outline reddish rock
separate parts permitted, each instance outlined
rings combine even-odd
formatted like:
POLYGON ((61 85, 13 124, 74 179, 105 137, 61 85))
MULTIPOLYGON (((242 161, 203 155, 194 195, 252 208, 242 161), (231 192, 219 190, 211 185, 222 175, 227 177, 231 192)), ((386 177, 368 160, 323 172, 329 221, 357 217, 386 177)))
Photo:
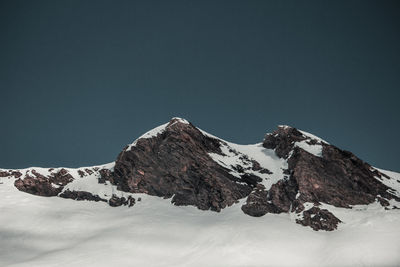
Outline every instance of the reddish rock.
POLYGON ((39 173, 34 169, 31 172, 33 176, 26 174, 23 179, 20 178, 15 181, 14 185, 21 191, 41 196, 55 196, 59 194, 62 190, 64 186, 73 180, 73 178, 66 169, 62 169, 55 173, 50 174, 49 176, 45 176, 39 173))
POLYGON ((13 176, 16 178, 18 178, 22 176, 22 173, 18 171, 12 171, 11 174, 13 176))
POLYGON ((273 204, 268 200, 268 191, 266 191, 264 186, 260 184, 259 184, 248 197, 245 204, 241 207, 242 211, 246 214, 251 215, 249 216, 259 217, 264 215, 268 213, 280 213, 281 211, 273 204))
POLYGON ((114 182, 120 190, 136 193, 143 193, 168 198, 173 197, 172 202, 177 205, 193 205, 204 210, 209 209, 219 211, 223 208, 231 205, 239 199, 247 196, 252 191, 252 185, 242 184, 240 179, 230 174, 228 170, 218 164, 207 153, 221 153, 219 140, 204 135, 192 125, 173 119, 168 125, 165 131, 152 138, 144 138, 137 140, 136 145, 129 150, 121 152, 117 159, 114 170, 114 182))
POLYGON ((7 171, 0 171, 0 177, 6 177, 10 176, 10 173, 7 171))
POLYGON ((267 134, 263 142, 263 147, 270 149, 274 149, 277 156, 283 158, 287 158, 290 151, 292 151, 295 142, 303 141, 307 139, 301 132, 294 128, 287 126, 280 126, 277 130, 270 134, 267 134))
POLYGON ((41 176, 37 177, 34 177, 27 175, 23 179, 19 178, 14 183, 15 187, 21 191, 40 196, 56 196, 61 192, 62 188, 60 187, 55 187, 50 180, 46 178, 41 176))
POLYGON ((377 170, 372 171, 370 165, 357 158, 354 154, 339 149, 331 145, 323 145, 323 157, 317 157, 299 148, 295 148, 293 154, 288 161, 292 179, 297 183, 302 197, 302 201, 315 202, 322 202, 339 207, 349 207, 350 205, 369 204, 375 201, 378 195, 387 199, 393 199, 400 201, 398 197, 387 192, 388 187, 375 178, 377 170))
POLYGON ((18 178, 22 176, 22 173, 18 171, 10 170, 8 171, 0 171, 0 177, 7 177, 12 176, 16 178, 18 178))

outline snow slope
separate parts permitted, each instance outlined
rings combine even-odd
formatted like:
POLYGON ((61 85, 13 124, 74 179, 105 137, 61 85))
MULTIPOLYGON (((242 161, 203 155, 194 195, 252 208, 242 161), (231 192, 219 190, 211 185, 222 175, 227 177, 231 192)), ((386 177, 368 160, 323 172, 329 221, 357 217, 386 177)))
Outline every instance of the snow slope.
POLYGON ((111 208, 106 203, 68 200, 55 197, 48 198, 35 196, 18 191, 12 184, 14 179, 0 179, 0 266, 136 266, 395 266, 400 264, 400 216, 397 210, 384 211, 380 205, 371 205, 351 210, 335 208, 335 213, 347 223, 340 225, 338 230, 333 232, 317 231, 293 223, 293 214, 269 215, 258 218, 244 215, 240 209, 241 202, 219 213, 199 210, 193 207, 179 207, 171 205, 169 200, 143 195, 141 201, 131 208, 125 207, 111 208))
MULTIPOLYGON (((18 191, 13 185, 15 178, 0 178, 0 266, 26 267, 31 266, 210 266, 400 266, 400 210, 386 210, 377 203, 345 209, 323 204, 323 208, 330 210, 343 222, 335 232, 314 231, 293 222, 299 214, 268 214, 262 217, 252 217, 246 215, 240 210, 244 200, 219 212, 203 211, 191 206, 184 207, 171 205, 171 199, 164 199, 143 194, 130 194, 119 191, 110 184, 97 184, 99 175, 96 171, 83 177, 77 174, 79 169, 66 169, 77 178, 63 189, 87 191, 107 199, 113 194, 120 196, 133 195, 136 199, 141 198, 133 207, 122 206, 114 208, 103 202, 78 201, 53 197, 40 197, 18 191)), ((287 169, 287 162, 275 155, 274 151, 263 147, 261 143, 252 145, 240 145, 225 141, 222 151, 225 155, 209 154, 215 161, 235 172, 230 166, 242 161, 240 156, 244 155, 259 162, 262 167, 270 170, 272 174, 258 173, 267 189, 273 184, 284 177, 283 169, 287 169)), ((379 169, 393 179, 380 178, 400 193, 400 174, 379 169)), ((141 138, 150 138, 166 129, 163 125, 145 134, 141 138)), ((48 169, 33 168, 44 175, 50 174, 48 169)), ((97 167, 112 169, 113 163, 97 167)), ((308 148, 318 154, 318 147, 308 148)), ((23 174, 33 169, 20 170, 23 174)))

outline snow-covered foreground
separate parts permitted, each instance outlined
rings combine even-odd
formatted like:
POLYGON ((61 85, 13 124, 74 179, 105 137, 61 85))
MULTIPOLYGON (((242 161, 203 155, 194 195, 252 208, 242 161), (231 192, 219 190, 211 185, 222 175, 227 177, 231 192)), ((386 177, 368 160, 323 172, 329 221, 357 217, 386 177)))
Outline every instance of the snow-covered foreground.
POLYGON ((53 197, 49 198, 36 196, 20 192, 12 185, 13 179, 0 179, 0 266, 400 266, 400 210, 383 211, 382 207, 374 204, 351 209, 335 209, 335 214, 346 223, 340 224, 337 231, 329 232, 321 231, 317 232, 294 223, 294 217, 289 214, 268 215, 258 218, 245 215, 240 209, 240 203, 224 210, 220 213, 199 210, 193 207, 179 207, 171 205, 169 200, 143 195, 141 201, 131 208, 125 206, 114 208, 100 202, 77 201, 53 197))

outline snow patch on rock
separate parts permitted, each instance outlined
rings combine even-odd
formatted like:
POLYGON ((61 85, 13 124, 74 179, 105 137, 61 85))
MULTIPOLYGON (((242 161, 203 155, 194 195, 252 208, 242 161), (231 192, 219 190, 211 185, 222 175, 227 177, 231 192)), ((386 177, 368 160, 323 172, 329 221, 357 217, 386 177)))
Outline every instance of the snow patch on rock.
POLYGON ((297 130, 299 131, 305 136, 311 139, 317 140, 317 141, 322 143, 329 144, 328 142, 324 140, 319 137, 307 132, 301 130, 297 130))
POLYGON ((395 195, 398 197, 400 197, 400 173, 395 172, 381 169, 377 168, 373 168, 384 174, 388 176, 389 178, 383 176, 379 178, 380 177, 374 177, 384 184, 390 188, 388 191, 390 191, 388 192, 395 195))
POLYGON ((322 145, 318 144, 309 144, 309 141, 305 140, 298 142, 296 142, 294 146, 302 149, 318 157, 322 157, 322 145))

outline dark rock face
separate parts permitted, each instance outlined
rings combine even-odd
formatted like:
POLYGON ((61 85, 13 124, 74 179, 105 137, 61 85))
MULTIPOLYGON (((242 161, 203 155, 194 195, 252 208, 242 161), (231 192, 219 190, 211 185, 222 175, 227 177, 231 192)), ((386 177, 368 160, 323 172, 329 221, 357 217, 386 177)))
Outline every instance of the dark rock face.
POLYGON ((94 195, 88 192, 82 191, 74 191, 66 190, 60 194, 59 193, 59 197, 77 200, 85 200, 98 202, 99 201, 107 202, 107 200, 99 197, 98 195, 94 195))
POLYGON ((258 217, 260 217, 268 213, 280 213, 281 211, 269 200, 268 193, 263 185, 259 184, 254 190, 248 197, 245 204, 241 207, 242 211, 247 214, 251 216, 258 217))
POLYGON ((337 229, 337 226, 341 221, 332 214, 332 213, 325 209, 321 209, 318 207, 313 207, 303 212, 303 218, 301 219, 297 219, 296 222, 305 226, 309 226, 314 230, 320 230, 331 231, 337 229))
POLYGON ((293 148, 295 142, 302 141, 307 139, 301 132, 294 128, 287 126, 280 126, 277 130, 270 134, 266 135, 263 144, 264 147, 270 149, 274 149, 278 157, 283 158, 287 158, 289 153, 293 148))
POLYGON ((12 176, 16 178, 18 178, 22 176, 22 173, 18 171, 10 170, 8 171, 0 171, 0 177, 7 177, 12 176))
POLYGON ((266 191, 264 186, 258 185, 257 187, 248 197, 245 204, 242 206, 242 210, 247 214, 253 216, 261 216, 267 213, 278 213, 294 211, 290 209, 295 199, 298 192, 298 186, 296 182, 292 179, 288 180, 281 180, 271 186, 270 190, 266 191))
POLYGON ((120 190, 130 192, 145 193, 167 198, 173 197, 172 202, 176 205, 193 205, 204 210, 210 209, 218 212, 223 208, 231 205, 239 199, 248 195, 257 179, 247 177, 248 184, 242 183, 241 179, 230 174, 228 170, 218 164, 207 153, 214 153, 221 154, 220 141, 204 135, 190 123, 185 123, 178 120, 172 120, 163 132, 154 137, 139 139, 136 144, 128 151, 123 151, 118 157, 114 169, 114 182, 120 190))
POLYGON ((281 180, 274 184, 267 193, 256 190, 251 193, 242 209, 246 213, 253 216, 268 212, 275 213, 295 211, 303 213, 304 218, 297 223, 310 226, 315 230, 334 230, 340 221, 331 212, 314 207, 304 212, 303 204, 307 202, 316 204, 325 203, 338 207, 350 208, 350 205, 369 204, 377 200, 384 206, 390 205, 386 199, 393 199, 400 201, 398 197, 388 192, 389 188, 374 177, 384 177, 385 175, 374 169, 351 153, 330 145, 303 135, 296 129, 289 127, 282 127, 273 133, 267 136, 264 142, 264 147, 274 149, 279 157, 288 158, 288 170, 289 178, 281 180), (322 145, 322 158, 293 145, 297 142, 306 140, 311 145, 322 145))
POLYGON ((61 192, 62 188, 58 188, 53 186, 51 182, 47 178, 39 177, 25 176, 24 180, 20 179, 16 180, 14 184, 18 190, 22 191, 39 196, 55 196, 59 194, 61 192))
POLYGON ((53 173, 47 177, 40 174, 34 170, 32 170, 31 175, 27 173, 23 179, 20 178, 15 181, 14 185, 21 191, 36 195, 43 196, 55 196, 59 194, 62 190, 64 186, 73 180, 73 177, 69 174, 67 170, 62 169, 55 173, 53 173))
POLYGON ((128 198, 123 197, 119 197, 115 195, 113 195, 109 202, 108 202, 110 206, 115 207, 121 206, 124 205, 129 205, 127 206, 132 207, 135 203, 135 199, 129 195, 128 198))
POLYGON ((292 172, 291 176, 297 181, 301 195, 301 200, 311 202, 322 202, 339 207, 343 207, 347 208, 351 205, 364 204, 369 204, 375 201, 378 195, 382 196, 383 198, 400 200, 395 196, 387 192, 389 188, 374 177, 377 175, 383 175, 372 169, 370 165, 362 161, 349 152, 341 150, 331 145, 323 145, 323 157, 317 157, 299 148, 295 149, 292 157, 288 160, 289 168, 292 172))
POLYGON ((278 181, 276 184, 272 185, 269 191, 269 195, 268 197, 271 202, 275 205, 278 211, 283 212, 291 212, 297 205, 293 206, 291 211, 290 208, 295 200, 298 192, 299 192, 298 184, 295 179, 291 178, 283 180, 278 181))
POLYGON ((99 182, 100 183, 104 184, 106 181, 113 181, 113 176, 111 170, 107 169, 102 169, 100 170, 99 171, 100 175, 99 182))

